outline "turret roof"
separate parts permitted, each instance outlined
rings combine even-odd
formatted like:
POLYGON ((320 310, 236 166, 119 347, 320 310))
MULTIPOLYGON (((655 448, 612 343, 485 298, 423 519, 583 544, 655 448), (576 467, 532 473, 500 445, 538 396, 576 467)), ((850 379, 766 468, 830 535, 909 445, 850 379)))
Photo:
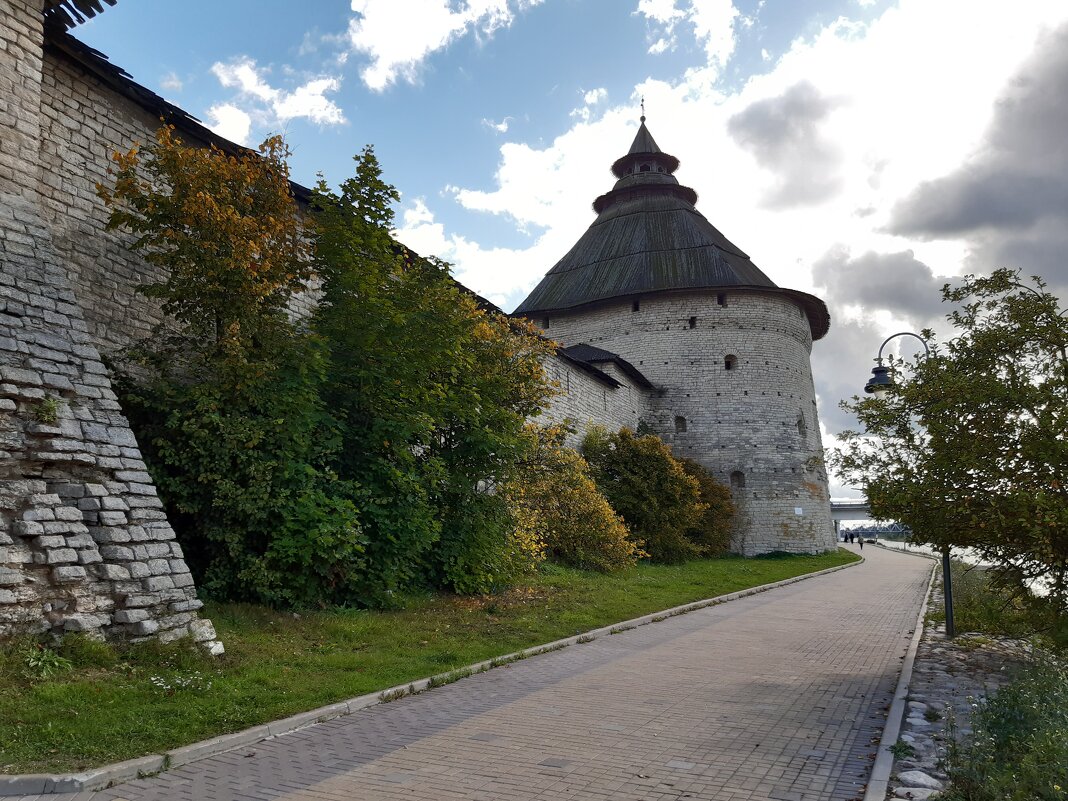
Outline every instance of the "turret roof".
POLYGON ((805 310, 814 340, 823 336, 829 328, 829 315, 823 301, 805 293, 780 288, 695 208, 697 193, 679 183, 673 174, 680 164, 677 158, 660 150, 645 124, 644 115, 630 150, 611 166, 618 179, 612 190, 594 200, 594 209, 599 215, 570 251, 551 269, 514 313, 531 316, 583 308, 613 300, 665 291, 732 288, 787 295, 805 310))

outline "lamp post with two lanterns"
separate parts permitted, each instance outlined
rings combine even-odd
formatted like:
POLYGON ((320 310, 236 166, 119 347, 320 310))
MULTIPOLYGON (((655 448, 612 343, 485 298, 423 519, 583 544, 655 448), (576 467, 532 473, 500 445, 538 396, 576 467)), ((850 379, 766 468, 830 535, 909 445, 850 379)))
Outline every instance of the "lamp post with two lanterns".
MULTIPOLYGON (((923 337, 915 333, 906 331, 893 334, 885 340, 880 347, 876 359, 877 365, 872 371, 872 376, 864 387, 865 392, 879 396, 889 390, 894 384, 892 369, 883 364, 883 349, 893 339, 903 336, 910 336, 919 340, 924 348, 925 358, 929 358, 930 350, 926 341, 923 337)), ((950 550, 948 545, 944 545, 942 549, 942 562, 944 601, 946 621, 946 637, 955 637, 955 628, 953 611, 952 584, 950 568, 950 550)))

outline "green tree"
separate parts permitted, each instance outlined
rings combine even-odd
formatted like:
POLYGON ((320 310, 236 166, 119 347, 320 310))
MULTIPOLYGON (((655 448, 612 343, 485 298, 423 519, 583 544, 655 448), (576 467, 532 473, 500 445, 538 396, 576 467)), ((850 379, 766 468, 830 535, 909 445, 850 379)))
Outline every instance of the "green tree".
POLYGON ((995 566, 1003 583, 1018 587, 1037 578, 1048 583, 1050 594, 1037 602, 1046 625, 1064 628, 1068 597, 1068 321, 1058 300, 1038 277, 1024 282, 1016 272, 1000 268, 988 277, 967 276, 957 288, 944 287, 943 300, 960 305, 946 316, 957 334, 945 343, 933 345, 931 357, 914 362, 908 379, 899 371, 897 382, 883 398, 847 401, 842 406, 856 414, 865 431, 846 433, 833 461, 845 479, 864 487, 874 516, 908 524, 916 537, 937 546, 969 547, 995 566))
POLYGON ((330 365, 325 395, 331 412, 339 419, 342 442, 335 461, 339 474, 360 481, 370 569, 362 600, 376 604, 419 577, 464 592, 483 591, 506 581, 515 568, 512 522, 504 501, 492 488, 512 474, 530 442, 523 434, 524 419, 540 410, 549 390, 540 365, 550 346, 533 335, 529 326, 480 307, 476 298, 453 282, 444 263, 415 257, 389 237, 397 191, 381 179, 381 169, 371 147, 356 157, 356 174, 334 192, 321 180, 317 188, 315 268, 324 283, 314 326, 330 346, 330 365))
POLYGON ((669 447, 654 435, 637 436, 626 427, 613 434, 599 427, 592 427, 583 441, 582 451, 598 487, 615 511, 621 515, 635 539, 639 541, 652 561, 669 563, 699 557, 705 549, 687 536, 700 520, 707 507, 700 501, 700 486, 672 455, 669 447))
POLYGON ((326 464, 340 443, 319 398, 327 367, 320 339, 295 328, 286 312, 287 303, 311 275, 310 253, 288 181, 287 152, 280 138, 269 138, 256 153, 233 157, 213 148, 186 148, 167 125, 147 147, 115 154, 115 186, 97 188, 110 210, 109 228, 134 232, 133 250, 161 269, 162 279, 143 288, 170 315, 149 340, 132 349, 117 386, 159 490, 202 591, 221 599, 258 601, 283 606, 344 602, 362 569, 364 538, 349 484, 338 481, 326 464))

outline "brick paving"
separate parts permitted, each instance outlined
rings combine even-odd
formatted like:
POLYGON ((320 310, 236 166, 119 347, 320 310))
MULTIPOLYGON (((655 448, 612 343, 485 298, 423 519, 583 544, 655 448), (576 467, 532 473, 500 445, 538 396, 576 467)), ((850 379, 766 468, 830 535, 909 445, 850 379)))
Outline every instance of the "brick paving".
POLYGON ((769 801, 848 801, 861 798, 927 581, 931 564, 914 557, 868 547, 863 565, 535 657, 442 687, 104 791, 46 797, 56 801, 292 801, 409 800, 525 801, 529 799, 769 801))

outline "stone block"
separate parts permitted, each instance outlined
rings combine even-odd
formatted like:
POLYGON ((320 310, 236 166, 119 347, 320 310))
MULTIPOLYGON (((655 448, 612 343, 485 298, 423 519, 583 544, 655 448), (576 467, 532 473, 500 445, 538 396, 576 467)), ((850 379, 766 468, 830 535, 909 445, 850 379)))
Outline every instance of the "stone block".
POLYGON ((217 636, 214 627, 210 620, 201 620, 193 620, 189 625, 190 632, 194 640, 199 643, 211 640, 215 640, 217 636))
POLYGON ((66 521, 71 521, 82 522, 82 512, 77 508, 69 506, 57 506, 54 511, 57 520, 66 521))
POLYGON ((171 571, 171 567, 169 561, 166 559, 149 559, 146 564, 150 574, 154 576, 165 575, 170 575, 171 571))
POLYGON ((14 591, 6 590, 0 590, 0 604, 12 604, 16 603, 18 599, 14 591))
POLYGON ((137 635, 142 636, 150 635, 159 631, 160 627, 158 623, 150 619, 146 619, 138 622, 132 625, 133 632, 137 635))
POLYGON ((101 511, 99 514, 99 521, 101 525, 108 526, 122 526, 127 524, 128 520, 125 512, 117 511, 101 511))
POLYGON ((123 602, 124 606, 128 608, 138 608, 155 606, 163 601, 163 596, 159 593, 142 593, 140 594, 131 594, 126 596, 123 602))
POLYGON ((53 521, 47 521, 42 524, 45 535, 62 534, 66 536, 72 536, 84 534, 88 536, 88 527, 81 522, 53 521))
POLYGON ((152 477, 148 472, 135 470, 121 470, 116 472, 115 476, 119 481, 152 484, 152 477))
POLYGON ((117 545, 101 545, 100 552, 105 559, 115 561, 130 561, 135 558, 132 550, 126 547, 117 545))
POLYGON ((34 537, 39 536, 45 533, 44 527, 40 522, 28 520, 15 521, 12 525, 12 532, 16 535, 23 537, 34 537))
POLYGON ((95 542, 102 544, 123 543, 131 541, 131 534, 127 529, 119 527, 90 527, 89 532, 95 542))
POLYGON ((74 614, 67 617, 63 622, 64 630, 70 632, 88 632, 96 630, 108 624, 109 620, 108 616, 88 614, 74 614))
POLYGON ((34 543, 36 547, 48 549, 57 548, 63 548, 66 544, 66 537, 61 535, 44 535, 37 538, 34 543))
POLYGON ((130 506, 127 501, 120 497, 110 496, 105 496, 99 500, 99 508, 109 511, 120 511, 124 512, 129 510, 130 506))
POLYGON ((91 547, 95 549, 95 542, 92 537, 88 534, 88 530, 86 527, 85 532, 66 536, 66 546, 79 549, 91 547))
POLYGON ((114 623, 137 623, 148 619, 150 615, 146 609, 141 608, 135 609, 126 609, 115 612, 113 616, 114 623))
POLYGON ((77 565, 65 565, 54 568, 52 572, 53 581, 57 583, 70 583, 85 580, 87 576, 85 567, 77 565))
POLYGON ((173 589, 175 585, 171 577, 167 576, 151 576, 142 580, 142 585, 146 592, 151 592, 159 590, 173 589))
POLYGON ((172 580, 174 587, 179 588, 192 587, 194 584, 194 579, 190 573, 185 573, 172 576, 172 580))
POLYGON ((30 522, 51 521, 55 520, 55 511, 49 507, 44 507, 40 508, 33 508, 25 510, 22 515, 22 520, 30 522))
POLYGON ((48 551, 47 550, 45 564, 52 565, 77 562, 78 557, 76 550, 69 548, 56 548, 48 551))
POLYGON ((145 578, 151 575, 151 572, 147 564, 143 562, 131 562, 128 566, 131 578, 138 579, 145 578))
POLYGON ((94 548, 90 548, 80 549, 78 552, 78 563, 82 565, 88 565, 102 562, 102 557, 99 552, 99 551, 94 548))
POLYGON ((128 580, 131 576, 127 566, 116 565, 107 563, 101 563, 94 566, 94 571, 97 576, 102 579, 116 581, 128 580))

